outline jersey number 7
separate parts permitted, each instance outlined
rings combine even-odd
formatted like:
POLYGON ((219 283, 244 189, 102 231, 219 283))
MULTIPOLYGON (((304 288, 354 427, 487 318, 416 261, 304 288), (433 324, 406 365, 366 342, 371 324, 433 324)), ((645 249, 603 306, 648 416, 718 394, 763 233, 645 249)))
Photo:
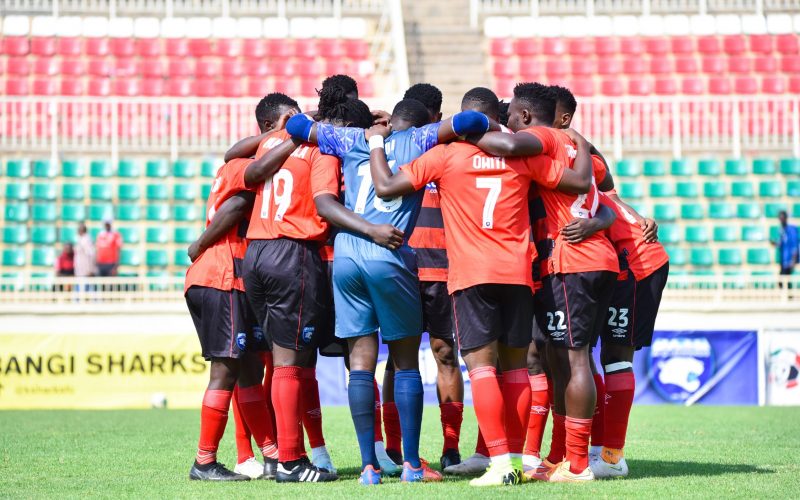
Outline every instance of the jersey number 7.
POLYGON ((499 177, 480 177, 476 179, 476 187, 479 189, 488 189, 488 193, 484 204, 482 218, 482 229, 493 229, 493 217, 496 204, 502 189, 502 179, 499 177))

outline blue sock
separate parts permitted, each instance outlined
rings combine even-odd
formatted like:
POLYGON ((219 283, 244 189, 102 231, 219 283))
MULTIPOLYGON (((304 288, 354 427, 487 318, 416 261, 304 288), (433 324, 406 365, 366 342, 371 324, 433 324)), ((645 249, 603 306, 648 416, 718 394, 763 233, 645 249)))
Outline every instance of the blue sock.
POLYGON ((402 433, 403 455, 405 460, 414 468, 419 468, 421 464, 419 454, 419 448, 423 409, 423 387, 419 370, 396 370, 395 375, 395 386, 394 390, 395 400, 399 415, 402 433))
POLYGON ((374 376, 373 372, 362 370, 352 370, 349 377, 348 396, 350 409, 362 458, 362 469, 368 465, 372 465, 377 471, 380 467, 375 453, 374 440, 374 423, 375 401, 373 385, 374 376))

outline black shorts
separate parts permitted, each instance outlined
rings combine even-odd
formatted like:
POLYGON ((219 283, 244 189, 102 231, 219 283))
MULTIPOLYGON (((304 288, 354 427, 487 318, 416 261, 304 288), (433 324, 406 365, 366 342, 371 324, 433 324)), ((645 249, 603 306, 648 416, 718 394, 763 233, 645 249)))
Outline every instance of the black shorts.
POLYGON ((226 291, 208 287, 191 286, 184 296, 200 341, 203 357, 208 360, 215 358, 241 358, 244 353, 267 350, 268 346, 262 330, 259 326, 243 292, 238 290, 226 291))
POLYGON ((591 271, 591 272, 560 274, 550 274, 542 279, 543 286, 536 294, 534 298, 536 321, 539 329, 546 334, 556 347, 582 347, 590 345, 595 337, 601 330, 605 312, 611 297, 617 274, 609 271, 591 271))
POLYGON ((440 281, 427 281, 425 282, 420 282, 420 294, 422 302, 423 318, 423 329, 428 333, 430 337, 452 342, 454 341, 454 335, 452 325, 451 301, 446 282, 440 281))
POLYGON ((332 299, 326 273, 316 242, 285 239, 254 240, 249 243, 244 262, 244 276, 246 295, 259 323, 272 343, 284 348, 299 351, 306 351, 327 343, 325 337, 333 334, 331 325, 332 299))
POLYGON ((669 270, 668 263, 638 282, 630 271, 624 272, 619 275, 624 279, 617 281, 604 321, 602 332, 602 341, 634 347, 636 349, 651 345, 656 319, 662 296, 667 281, 669 270))
POLYGON ((531 343, 532 295, 530 287, 523 285, 499 284, 480 284, 455 292, 451 297, 453 322, 460 351, 475 349, 496 341, 511 347, 525 348, 531 343))
MULTIPOLYGON (((347 343, 346 339, 341 339, 335 336, 335 309, 332 299, 331 301, 327 321, 319 338, 318 348, 320 355, 328 357, 346 357, 347 353, 347 343)), ((331 297, 333 296, 332 283, 332 271, 333 263, 330 261, 322 260, 322 264, 325 271, 326 283, 331 297)))

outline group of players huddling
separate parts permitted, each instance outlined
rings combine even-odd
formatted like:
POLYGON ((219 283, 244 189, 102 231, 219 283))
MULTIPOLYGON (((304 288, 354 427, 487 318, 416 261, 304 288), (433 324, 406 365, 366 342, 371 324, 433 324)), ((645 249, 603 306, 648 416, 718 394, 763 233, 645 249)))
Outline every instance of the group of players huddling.
POLYGON ((324 482, 338 479, 325 444, 315 367, 317 355, 344 356, 349 373, 348 399, 362 461, 359 484, 380 484, 383 476, 400 475, 402 482, 441 481, 443 476, 418 455, 424 397, 418 362, 421 333, 428 332, 438 368, 437 388, 444 441, 440 462, 444 474, 474 475, 471 486, 519 484, 529 480, 575 482, 628 475, 623 450, 635 385, 632 363, 634 351, 649 344, 668 271, 668 257, 656 238, 657 227, 619 199, 603 156, 570 126, 577 104, 569 89, 532 83, 517 84, 510 104, 502 103, 490 89, 477 87, 463 95, 462 111, 442 121, 442 94, 430 84, 412 85, 390 114, 371 110, 359 99, 355 80, 338 74, 323 81, 317 110, 303 114, 294 100, 281 93, 268 94, 255 109, 261 134, 241 140, 227 152, 209 194, 206 230, 188 251, 193 262, 186 275, 185 295, 205 356, 211 362, 210 381, 203 400, 199 448, 189 478, 203 480, 274 479, 278 482, 324 482), (475 454, 462 461, 459 452, 464 387, 457 353, 467 365, 479 430, 475 454), (236 421, 237 465, 231 472, 215 459, 232 401, 236 421), (375 376, 380 339, 391 353, 383 383, 383 406, 375 376), (554 420, 549 455, 539 455, 548 412, 554 420), (589 352, 601 337, 602 376, 596 371, 589 352), (251 435, 263 457, 263 464, 253 457, 251 435), (311 448, 311 459, 305 451, 304 429, 311 448))

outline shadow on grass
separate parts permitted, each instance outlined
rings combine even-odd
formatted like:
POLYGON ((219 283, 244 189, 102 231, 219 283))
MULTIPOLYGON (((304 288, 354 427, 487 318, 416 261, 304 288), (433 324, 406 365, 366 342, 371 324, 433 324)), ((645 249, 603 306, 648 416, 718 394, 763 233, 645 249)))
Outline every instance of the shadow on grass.
POLYGON ((759 474, 772 474, 776 472, 772 469, 764 468, 749 464, 734 464, 682 461, 642 460, 637 459, 630 462, 631 472, 629 477, 634 478, 663 477, 698 476, 716 476, 732 474, 754 473, 759 474))

